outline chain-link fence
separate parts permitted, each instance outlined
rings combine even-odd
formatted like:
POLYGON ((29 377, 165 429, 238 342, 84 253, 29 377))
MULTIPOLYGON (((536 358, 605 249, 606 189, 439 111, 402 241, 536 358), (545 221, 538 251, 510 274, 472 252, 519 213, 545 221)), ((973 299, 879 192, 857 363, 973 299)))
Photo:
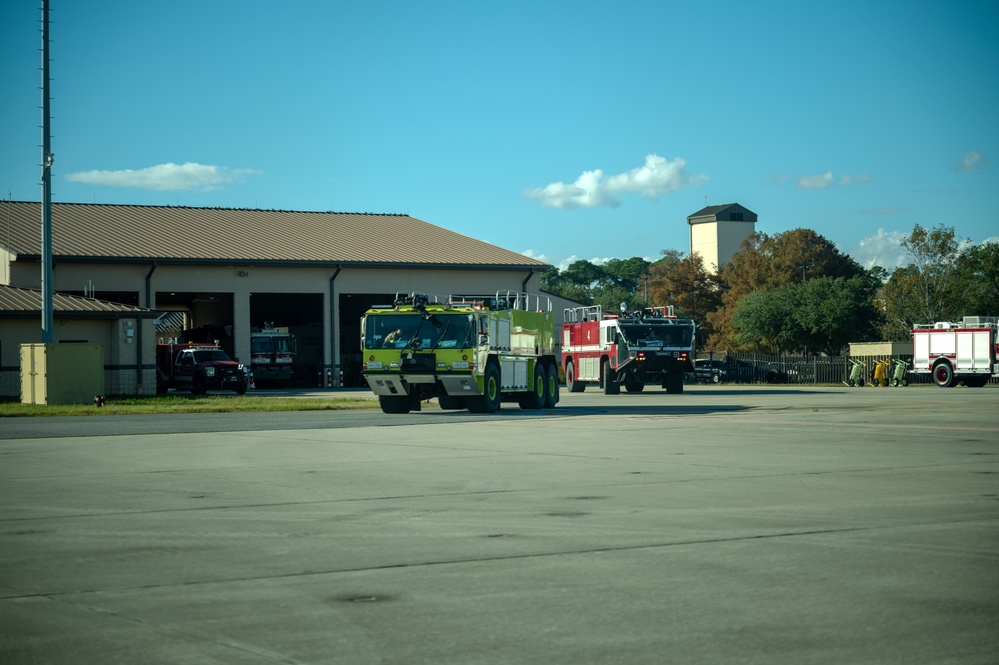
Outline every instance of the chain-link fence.
POLYGON ((897 365, 893 360, 904 362, 907 366, 901 375, 911 384, 932 384, 930 374, 918 374, 911 372, 911 355, 893 356, 841 356, 833 357, 777 355, 750 353, 716 353, 701 356, 714 360, 722 373, 722 380, 733 383, 756 384, 790 384, 813 385, 848 383, 852 376, 857 384, 861 378, 865 385, 870 385, 878 370, 878 363, 884 363, 883 370, 889 381, 895 376, 897 365), (860 369, 854 373, 855 364, 853 360, 861 364, 860 369))

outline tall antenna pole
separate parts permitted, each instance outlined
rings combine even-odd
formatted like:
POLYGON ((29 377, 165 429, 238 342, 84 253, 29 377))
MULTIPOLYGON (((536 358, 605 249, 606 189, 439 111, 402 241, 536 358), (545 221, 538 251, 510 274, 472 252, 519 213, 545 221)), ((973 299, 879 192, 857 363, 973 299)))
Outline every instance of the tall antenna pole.
POLYGON ((52 343, 54 339, 53 330, 54 326, 53 313, 51 196, 51 168, 55 157, 51 151, 50 124, 49 22, 49 0, 42 0, 42 78, 41 82, 42 144, 42 171, 41 246, 42 255, 41 278, 42 306, 41 314, 42 322, 42 343, 52 343))

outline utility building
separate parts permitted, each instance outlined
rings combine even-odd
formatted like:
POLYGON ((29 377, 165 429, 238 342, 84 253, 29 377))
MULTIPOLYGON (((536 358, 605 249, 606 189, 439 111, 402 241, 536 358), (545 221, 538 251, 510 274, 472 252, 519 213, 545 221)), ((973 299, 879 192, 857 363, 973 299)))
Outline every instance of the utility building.
POLYGON ((739 204, 732 203, 706 207, 687 217, 690 233, 690 252, 700 256, 706 269, 711 272, 719 270, 731 261, 732 256, 739 251, 741 243, 754 233, 758 215, 739 204))

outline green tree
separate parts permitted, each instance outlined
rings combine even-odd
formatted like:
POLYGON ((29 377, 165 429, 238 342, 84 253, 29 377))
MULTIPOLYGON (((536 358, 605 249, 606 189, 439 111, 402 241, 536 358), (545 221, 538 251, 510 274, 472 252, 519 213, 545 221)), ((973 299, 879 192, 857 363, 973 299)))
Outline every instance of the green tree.
POLYGON ((612 259, 600 266, 604 274, 594 291, 595 304, 599 304, 605 309, 618 309, 621 302, 625 302, 629 309, 637 309, 645 305, 644 287, 645 279, 650 263, 640 257, 633 257, 626 260, 612 259))
POLYGON ((831 355, 838 355, 851 342, 873 341, 876 336, 877 311, 873 303, 874 286, 865 274, 849 278, 816 278, 791 287, 798 291, 794 320, 801 333, 799 350, 822 352, 831 355))
POLYGON ((841 253, 831 241, 809 229, 796 229, 771 236, 761 233, 755 234, 742 243, 741 248, 719 274, 722 305, 707 318, 713 332, 707 346, 716 350, 735 350, 741 347, 735 336, 739 334, 732 318, 742 302, 750 293, 771 290, 790 284, 803 282, 814 277, 848 278, 867 274, 863 268, 849 256, 841 253))
POLYGON ((789 285, 769 290, 760 290, 747 294, 739 303, 734 313, 732 323, 735 330, 734 341, 740 349, 752 351, 777 354, 798 348, 802 334, 794 315, 797 305, 798 292, 793 286, 789 285))
POLYGON ((907 250, 915 276, 914 284, 917 289, 919 310, 913 314, 924 322, 948 320, 960 315, 955 309, 960 299, 956 291, 957 283, 957 264, 959 253, 959 242, 953 227, 938 226, 929 231, 917 224, 910 235, 903 239, 901 243, 902 247, 907 250))
POLYGON ((648 282, 649 304, 653 306, 673 305, 677 315, 694 320, 701 335, 710 338, 711 330, 707 316, 721 305, 721 296, 715 276, 707 270, 698 255, 685 255, 678 250, 661 250, 663 258, 650 265, 648 271, 648 282))
POLYGON ((961 314, 975 316, 999 316, 999 243, 984 243, 980 245, 967 247, 959 256, 957 261, 958 289, 962 295, 962 303, 961 314))
POLYGON ((776 353, 791 352, 820 352, 837 356, 850 341, 870 341, 874 338, 877 315, 872 302, 873 292, 870 282, 864 274, 848 278, 821 277, 749 294, 740 303, 733 317, 733 323, 737 331, 735 341, 743 349, 776 353))
POLYGON ((923 322, 917 313, 921 308, 918 295, 920 280, 916 270, 912 265, 894 270, 891 276, 878 291, 875 297, 875 305, 881 316, 880 330, 882 339, 889 341, 906 341, 911 339, 911 332, 915 324, 923 322))

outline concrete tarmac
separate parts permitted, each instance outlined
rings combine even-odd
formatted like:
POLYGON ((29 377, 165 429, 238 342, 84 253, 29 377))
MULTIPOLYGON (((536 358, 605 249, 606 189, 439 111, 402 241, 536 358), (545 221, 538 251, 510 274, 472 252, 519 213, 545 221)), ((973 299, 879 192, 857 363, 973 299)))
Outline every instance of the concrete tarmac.
POLYGON ((315 419, 310 427, 272 429, 264 419, 238 431, 129 433, 49 437, 42 418, 33 437, 0 439, 0 663, 422 664, 891 664, 938 663, 996 665, 999 651, 999 388, 812 388, 692 386, 683 395, 566 393, 555 410, 525 413, 510 403, 490 419, 436 410, 334 427, 315 419))

